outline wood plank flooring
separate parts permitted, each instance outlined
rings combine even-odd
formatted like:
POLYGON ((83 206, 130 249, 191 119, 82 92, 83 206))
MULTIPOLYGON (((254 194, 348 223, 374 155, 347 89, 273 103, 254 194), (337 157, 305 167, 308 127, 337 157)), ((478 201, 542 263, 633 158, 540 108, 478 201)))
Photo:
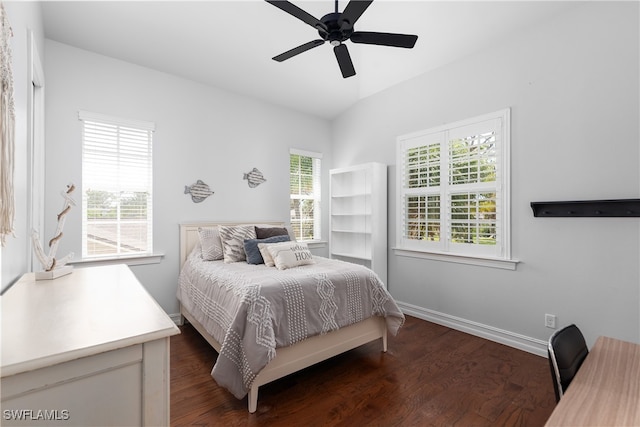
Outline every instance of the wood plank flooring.
POLYGON ((251 414, 247 412, 247 399, 239 400, 216 384, 209 374, 218 355, 190 325, 181 326, 182 334, 171 337, 171 426, 475 426, 543 426, 555 406, 555 399, 547 359, 422 320, 408 316, 397 337, 390 336, 388 353, 382 353, 380 341, 371 343, 269 384, 260 388, 257 413, 251 414))

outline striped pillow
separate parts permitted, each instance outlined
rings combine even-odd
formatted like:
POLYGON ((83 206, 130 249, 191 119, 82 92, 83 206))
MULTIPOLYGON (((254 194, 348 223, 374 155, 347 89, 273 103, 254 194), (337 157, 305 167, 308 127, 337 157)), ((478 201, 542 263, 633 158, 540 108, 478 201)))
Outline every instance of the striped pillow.
POLYGON ((252 225, 243 225, 241 226, 219 226, 219 231, 222 243, 223 251, 223 258, 225 263, 230 263, 244 261, 246 260, 246 256, 244 248, 244 241, 250 239, 256 239, 255 227, 252 225))

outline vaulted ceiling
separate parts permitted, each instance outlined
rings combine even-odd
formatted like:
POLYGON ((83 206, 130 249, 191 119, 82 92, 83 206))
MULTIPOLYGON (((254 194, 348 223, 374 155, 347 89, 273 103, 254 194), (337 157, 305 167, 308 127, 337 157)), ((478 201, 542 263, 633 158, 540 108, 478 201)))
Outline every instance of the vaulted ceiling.
MULTIPOLYGON (((347 79, 342 77, 330 44, 325 44, 281 63, 271 60, 274 56, 318 37, 318 33, 310 26, 263 1, 253 0, 226 1, 47 1, 42 3, 46 38, 73 46, 246 95, 329 119, 334 117, 361 99, 448 63, 480 51, 540 24, 577 3, 544 1, 415 1, 375 0, 356 23, 356 30, 414 34, 419 36, 414 49, 407 49, 347 43, 357 74, 347 79)), ((318 18, 334 10, 334 1, 294 1, 293 3, 318 18)), ((339 1, 339 11, 343 10, 348 1, 339 1)))

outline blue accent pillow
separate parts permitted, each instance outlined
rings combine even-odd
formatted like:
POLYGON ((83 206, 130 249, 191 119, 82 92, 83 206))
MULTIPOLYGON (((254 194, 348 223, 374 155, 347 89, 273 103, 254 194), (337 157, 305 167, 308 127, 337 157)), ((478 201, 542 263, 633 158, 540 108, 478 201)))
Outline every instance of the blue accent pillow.
POLYGON ((276 243, 290 241, 290 237, 287 235, 278 235, 263 239, 252 239, 244 240, 244 247, 246 258, 247 263, 252 264, 264 264, 264 260, 262 256, 258 247, 258 243, 276 243))

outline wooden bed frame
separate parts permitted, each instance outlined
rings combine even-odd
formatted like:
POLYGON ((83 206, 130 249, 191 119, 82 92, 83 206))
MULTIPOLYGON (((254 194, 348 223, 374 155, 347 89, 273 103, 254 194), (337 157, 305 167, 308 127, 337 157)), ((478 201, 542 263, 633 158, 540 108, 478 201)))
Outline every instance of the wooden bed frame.
MULTIPOLYGON (((270 382, 367 343, 382 338, 382 351, 387 352, 387 331, 385 319, 381 317, 375 316, 356 324, 322 335, 312 337, 291 346, 277 349, 275 358, 257 375, 248 393, 248 409, 250 413, 256 412, 259 387, 270 382)), ((204 222, 184 223, 180 224, 180 269, 193 248, 199 240, 197 231, 199 227, 208 228, 220 225, 265 224, 276 226, 283 226, 282 222, 268 222, 234 223, 204 222)), ((180 313, 212 346, 219 354, 221 346, 189 312, 181 305, 180 313)))

